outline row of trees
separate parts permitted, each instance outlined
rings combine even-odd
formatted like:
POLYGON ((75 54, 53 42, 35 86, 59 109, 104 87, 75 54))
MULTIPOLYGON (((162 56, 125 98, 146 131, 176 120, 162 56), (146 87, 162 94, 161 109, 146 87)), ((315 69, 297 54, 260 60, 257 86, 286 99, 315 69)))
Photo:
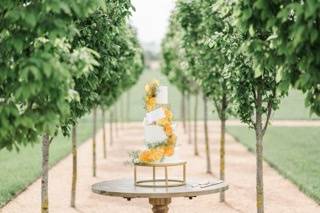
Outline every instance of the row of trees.
MULTIPOLYGON (((230 115, 236 115, 256 132, 257 174, 256 178, 257 198, 257 212, 264 213, 263 178, 263 138, 267 129, 272 112, 278 108, 281 98, 288 93, 290 87, 301 89, 306 95, 306 103, 315 114, 320 115, 320 59, 319 45, 320 37, 318 30, 320 18, 320 4, 314 1, 291 1, 285 2, 261 0, 257 1, 249 0, 236 1, 210 0, 179 0, 172 14, 168 32, 162 44, 163 60, 163 72, 179 87, 181 82, 187 88, 182 90, 186 91, 191 87, 186 82, 195 82, 205 97, 212 101, 221 122, 220 157, 220 178, 224 180, 224 156, 225 122, 230 115)), ((220 200, 224 201, 224 194, 221 192, 220 200)))
MULTIPOLYGON (((127 24, 127 19, 131 12, 132 8, 130 0, 113 1, 109 0, 87 0, 83 1, 71 0, 59 1, 6 1, 0 4, 0 24, 1 28, 0 37, 0 68, 2 72, 0 79, 0 148, 19 149, 19 146, 38 142, 42 136, 42 188, 41 193, 42 201, 41 212, 48 212, 48 165, 50 144, 60 130, 65 135, 69 135, 72 131, 73 163, 73 177, 71 206, 75 206, 76 167, 76 125, 79 118, 92 110, 94 121, 94 135, 96 131, 96 108, 101 107, 103 111, 116 102, 120 95, 134 84, 143 70, 144 66, 142 52, 133 29, 127 24)), ((95 138, 93 144, 93 175, 96 176, 95 138)))

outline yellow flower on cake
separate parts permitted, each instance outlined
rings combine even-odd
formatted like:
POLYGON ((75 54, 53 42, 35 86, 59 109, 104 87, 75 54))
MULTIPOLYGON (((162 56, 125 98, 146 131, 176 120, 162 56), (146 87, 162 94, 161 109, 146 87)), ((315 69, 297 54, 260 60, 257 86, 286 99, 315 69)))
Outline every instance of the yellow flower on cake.
POLYGON ((160 85, 160 84, 159 80, 155 80, 155 79, 151 81, 151 85, 154 87, 159 87, 160 85))
MULTIPOLYGON (((157 162, 161 160, 166 156, 171 156, 174 154, 174 150, 176 142, 176 135, 174 134, 172 124, 173 114, 169 107, 163 106, 162 109, 163 109, 164 117, 158 120, 151 125, 157 125, 162 127, 167 137, 166 141, 162 142, 160 146, 158 144, 156 148, 150 148, 146 150, 140 152, 136 155, 139 162, 148 163, 157 162)), ((160 84, 158 80, 153 80, 145 85, 144 89, 146 94, 144 98, 145 102, 145 108, 147 112, 154 110, 157 105, 157 101, 156 99, 158 91, 160 84)))
POLYGON ((144 87, 146 94, 146 96, 153 97, 157 96, 156 95, 157 88, 159 87, 159 81, 157 80, 153 80, 151 81, 145 85, 145 89, 144 87))
POLYGON ((172 134, 172 135, 168 137, 167 141, 167 145, 172 146, 174 146, 176 143, 176 138, 177 138, 175 134, 172 134))
POLYGON ((151 150, 144 150, 146 151, 142 151, 139 155, 139 161, 142 162, 149 163, 147 162, 152 162, 153 158, 152 160, 152 155, 151 150))
POLYGON ((172 112, 168 109, 170 108, 165 107, 164 109, 165 117, 169 120, 171 121, 172 120, 173 116, 172 112))
POLYGON ((172 156, 174 153, 174 147, 172 146, 165 146, 164 149, 164 155, 168 157, 172 156))
POLYGON ((149 84, 146 84, 144 88, 147 95, 150 93, 150 88, 149 84))
POLYGON ((146 101, 146 107, 147 111, 150 111, 155 107, 156 103, 156 99, 153 97, 149 98, 147 98, 146 101))
POLYGON ((173 130, 171 124, 169 124, 171 123, 167 124, 164 126, 164 130, 167 136, 171 136, 173 134, 173 130))
POLYGON ((164 155, 164 149, 160 147, 156 148, 149 149, 144 151, 139 154, 139 161, 141 162, 148 163, 158 161, 162 159, 164 155))
POLYGON ((164 149, 161 147, 156 148, 152 149, 154 157, 154 161, 158 161, 162 159, 164 155, 164 149))
POLYGON ((167 118, 163 118, 157 121, 157 123, 158 125, 163 126, 170 125, 170 123, 167 118))

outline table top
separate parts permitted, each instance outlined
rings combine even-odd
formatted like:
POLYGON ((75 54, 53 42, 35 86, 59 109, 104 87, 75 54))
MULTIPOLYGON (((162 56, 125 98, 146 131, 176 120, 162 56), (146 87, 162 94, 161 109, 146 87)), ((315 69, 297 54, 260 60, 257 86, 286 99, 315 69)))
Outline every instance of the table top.
POLYGON ((211 194, 220 192, 228 189, 228 185, 223 182, 219 180, 201 181, 187 181, 186 185, 182 186, 174 187, 168 187, 156 188, 135 186, 133 179, 116 179, 97 183, 91 186, 94 193, 105 195, 128 198, 160 198, 183 197, 195 197, 195 196, 211 194), (209 183, 209 185, 205 185, 205 183, 209 183))
POLYGON ((177 166, 187 164, 187 162, 186 161, 178 160, 171 161, 167 160, 169 161, 158 162, 152 163, 139 163, 133 164, 137 166, 154 167, 158 167, 173 166, 177 166))

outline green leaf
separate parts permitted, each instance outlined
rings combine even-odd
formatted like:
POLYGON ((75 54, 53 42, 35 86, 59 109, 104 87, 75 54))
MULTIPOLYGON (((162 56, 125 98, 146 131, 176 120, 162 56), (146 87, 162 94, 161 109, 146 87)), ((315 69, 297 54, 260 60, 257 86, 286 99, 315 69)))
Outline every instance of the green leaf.
POLYGON ((248 8, 246 10, 245 8, 242 12, 242 20, 244 20, 244 21, 249 19, 250 17, 251 19, 252 14, 252 10, 248 8))
POLYGON ((311 29, 310 36, 311 43, 313 43, 318 39, 319 33, 317 29, 311 29))
POLYGON ((37 18, 33 11, 31 11, 33 12, 29 11, 25 13, 25 15, 24 19, 26 22, 30 27, 34 27, 35 26, 37 22, 37 18))
POLYGON ((283 68, 281 65, 278 69, 275 70, 277 70, 276 73, 276 82, 278 83, 282 80, 282 76, 283 68))
POLYGON ((252 24, 251 26, 250 24, 249 31, 250 36, 252 36, 252 38, 255 34, 254 28, 252 24))
POLYGON ((263 72, 263 67, 262 69, 261 65, 257 65, 256 67, 255 65, 254 72, 254 77, 257 78, 261 76, 262 76, 263 72))

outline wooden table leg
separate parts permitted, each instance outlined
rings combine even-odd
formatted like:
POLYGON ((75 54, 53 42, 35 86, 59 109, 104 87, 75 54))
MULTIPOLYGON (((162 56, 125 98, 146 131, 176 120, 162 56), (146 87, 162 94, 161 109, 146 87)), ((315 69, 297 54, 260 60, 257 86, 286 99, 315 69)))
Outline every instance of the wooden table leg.
POLYGON ((171 198, 149 198, 149 202, 153 207, 152 206, 153 213, 168 213, 169 208, 168 206, 171 202, 171 198))

